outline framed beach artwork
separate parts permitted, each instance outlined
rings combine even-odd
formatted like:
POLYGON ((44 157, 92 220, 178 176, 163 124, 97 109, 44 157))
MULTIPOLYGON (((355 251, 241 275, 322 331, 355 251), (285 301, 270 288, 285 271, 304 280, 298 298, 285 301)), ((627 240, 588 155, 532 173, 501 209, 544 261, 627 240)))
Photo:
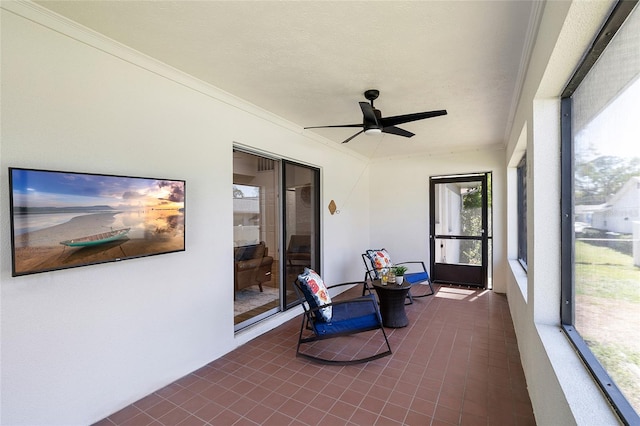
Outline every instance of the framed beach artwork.
POLYGON ((17 276, 181 251, 185 251, 185 180, 176 180, 17 168, 9 168, 12 251, 12 275, 17 276))

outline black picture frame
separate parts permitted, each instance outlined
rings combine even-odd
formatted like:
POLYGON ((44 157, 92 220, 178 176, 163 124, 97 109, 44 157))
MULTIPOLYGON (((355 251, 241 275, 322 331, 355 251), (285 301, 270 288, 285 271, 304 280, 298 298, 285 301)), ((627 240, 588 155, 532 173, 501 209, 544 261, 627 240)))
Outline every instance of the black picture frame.
POLYGON ((12 277, 156 255, 185 251, 185 220, 186 180, 136 177, 105 174, 9 167, 9 178, 12 266, 12 277))

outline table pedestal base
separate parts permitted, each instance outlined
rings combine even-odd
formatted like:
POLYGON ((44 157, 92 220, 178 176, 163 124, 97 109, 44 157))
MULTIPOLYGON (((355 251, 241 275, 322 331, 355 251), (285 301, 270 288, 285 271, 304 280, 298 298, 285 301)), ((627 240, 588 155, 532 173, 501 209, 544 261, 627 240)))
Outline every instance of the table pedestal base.
POLYGON ((377 293, 380 304, 380 310, 384 327, 398 328, 407 326, 409 322, 405 309, 405 300, 411 284, 405 283, 398 285, 394 283, 384 286, 377 280, 373 282, 373 286, 377 293))

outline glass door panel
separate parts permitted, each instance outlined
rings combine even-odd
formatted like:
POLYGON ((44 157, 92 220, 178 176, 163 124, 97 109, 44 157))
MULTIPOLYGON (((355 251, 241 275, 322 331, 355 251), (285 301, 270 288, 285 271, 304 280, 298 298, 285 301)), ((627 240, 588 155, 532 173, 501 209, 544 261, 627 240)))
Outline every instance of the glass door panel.
POLYGON ((278 232, 279 161, 239 151, 234 151, 233 204, 234 272, 234 322, 236 331, 281 310, 280 303, 278 232))
POLYGON ((320 272, 320 178, 319 169, 297 164, 287 161, 268 158, 239 150, 234 150, 233 200, 234 214, 233 232, 234 244, 234 322, 236 331, 299 303, 292 284, 306 266, 320 272))
POLYGON ((283 187, 284 201, 283 205, 284 219, 283 263, 284 277, 284 304, 288 307, 297 303, 297 297, 293 288, 293 284, 298 275, 303 272, 305 267, 311 268, 320 273, 319 202, 320 198, 319 183, 319 170, 285 161, 283 171, 283 187))

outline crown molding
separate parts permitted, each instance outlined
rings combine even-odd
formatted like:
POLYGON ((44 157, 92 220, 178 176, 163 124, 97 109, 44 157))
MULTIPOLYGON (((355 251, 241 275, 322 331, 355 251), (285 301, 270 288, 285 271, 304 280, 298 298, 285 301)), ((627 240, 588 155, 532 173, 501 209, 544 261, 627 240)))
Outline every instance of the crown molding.
POLYGON ((521 97, 523 90, 527 73, 541 22, 545 4, 543 1, 534 1, 532 4, 532 11, 529 18, 528 26, 521 57, 510 109, 506 127, 505 129, 504 144, 506 147, 514 124, 515 116, 521 97))

